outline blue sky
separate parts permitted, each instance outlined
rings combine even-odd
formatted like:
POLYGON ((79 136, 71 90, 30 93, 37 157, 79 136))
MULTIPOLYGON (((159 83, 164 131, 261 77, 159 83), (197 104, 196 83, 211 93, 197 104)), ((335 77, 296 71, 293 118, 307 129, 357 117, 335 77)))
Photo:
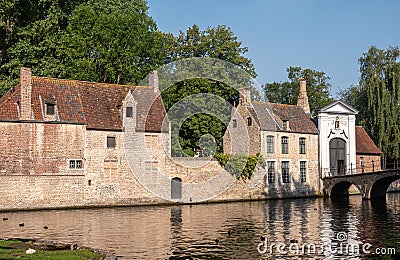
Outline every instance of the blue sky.
POLYGON ((372 45, 385 49, 391 46, 400 46, 400 1, 394 0, 371 1, 333 0, 329 1, 321 0, 213 0, 148 0, 150 14, 155 20, 160 31, 171 32, 176 35, 180 30, 184 31, 195 23, 203 30, 209 26, 213 27, 221 24, 229 26, 243 46, 247 46, 249 50, 246 56, 252 60, 258 75, 256 79, 260 85, 276 81, 287 81, 286 67, 297 66, 323 71, 331 78, 330 82, 332 86, 331 93, 334 97, 338 90, 346 88, 353 84, 357 84, 359 79, 359 70, 358 59, 372 45))

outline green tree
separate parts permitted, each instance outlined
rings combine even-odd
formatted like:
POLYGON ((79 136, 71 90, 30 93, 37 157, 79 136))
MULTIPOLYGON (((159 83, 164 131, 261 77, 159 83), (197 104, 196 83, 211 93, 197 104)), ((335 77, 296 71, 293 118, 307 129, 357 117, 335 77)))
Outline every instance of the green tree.
POLYGON ((359 121, 371 135, 373 139, 383 153, 384 165, 388 159, 394 160, 398 160, 400 156, 400 133, 399 122, 400 110, 399 106, 400 98, 400 64, 397 60, 400 55, 399 47, 390 47, 386 50, 379 49, 372 45, 368 50, 359 60, 361 74, 360 79, 359 86, 353 86, 341 93, 343 99, 360 111, 359 121))
POLYGON ((44 0, 22 1, 24 0, 11 1, 5 0, 0 3, 0 39, 3 39, 0 43, 0 96, 17 83, 19 76, 19 70, 21 66, 27 66, 32 67, 35 74, 45 76, 58 76, 56 72, 60 70, 58 65, 63 63, 58 56, 58 52, 60 44, 60 39, 68 23, 69 18, 74 8, 84 2, 83 0, 76 0, 58 1, 44 0))
POLYGON ((123 84, 130 83, 137 84, 151 71, 164 63, 165 55, 163 51, 163 38, 152 18, 148 14, 147 2, 140 0, 108 0, 104 1, 90 0, 87 4, 83 4, 77 7, 73 13, 64 38, 65 43, 62 51, 66 61, 65 68, 68 73, 63 77, 100 82, 123 84))
MULTIPOLYGON (((243 84, 249 84, 248 79, 256 76, 255 70, 251 60, 244 56, 247 50, 228 27, 220 25, 213 28, 209 27, 202 32, 197 25, 193 25, 184 32, 181 31, 177 37, 172 37, 170 33, 164 36, 168 45, 167 61, 178 61, 184 59, 198 57, 220 59, 234 64, 248 73, 248 77, 243 80, 243 84)), ((174 156, 193 155, 193 149, 200 146, 199 141, 201 137, 208 134, 214 137, 216 145, 216 151, 222 152, 222 138, 230 118, 230 110, 219 112, 220 118, 204 113, 192 115, 181 125, 174 121, 172 116, 170 117, 172 130, 172 153, 174 156)), ((186 97, 201 93, 206 93, 218 96, 233 104, 235 100, 238 100, 238 91, 231 86, 213 79, 205 78, 210 74, 219 74, 215 72, 220 70, 221 76, 226 73, 226 67, 217 67, 205 62, 201 68, 204 73, 204 78, 189 79, 174 84, 164 91, 162 93, 163 100, 168 111, 175 104, 186 97)), ((183 70, 196 70, 197 63, 185 63, 186 68, 183 70)), ((197 106, 197 110, 202 110, 203 108, 210 107, 210 103, 198 102, 197 106)), ((229 79, 240 80, 234 77, 242 77, 234 73, 231 74, 227 73, 229 79)), ((184 110, 189 114, 185 108, 181 108, 184 110)))
POLYGON ((305 78, 307 82, 307 92, 310 106, 311 114, 315 115, 317 109, 321 108, 333 101, 332 97, 330 95, 330 82, 329 84, 330 77, 326 76, 325 72, 308 69, 303 69, 300 67, 287 67, 288 81, 268 83, 263 86, 265 97, 269 102, 276 103, 289 104, 296 105, 299 91, 299 85, 298 78, 305 78))
MULTIPOLYGON (((75 0, 63 1, 37 0, 44 6, 39 14, 34 13, 26 26, 19 28, 15 34, 17 38, 8 48, 1 67, 0 92, 4 92, 18 82, 19 70, 21 66, 32 67, 33 74, 40 76, 54 77, 112 83, 138 83, 152 70, 163 64, 165 57, 163 35, 158 31, 155 23, 149 15, 146 0, 112 0, 100 1, 96 0, 82 1, 75 0)), ((23 5, 21 0, 18 5, 23 5)))

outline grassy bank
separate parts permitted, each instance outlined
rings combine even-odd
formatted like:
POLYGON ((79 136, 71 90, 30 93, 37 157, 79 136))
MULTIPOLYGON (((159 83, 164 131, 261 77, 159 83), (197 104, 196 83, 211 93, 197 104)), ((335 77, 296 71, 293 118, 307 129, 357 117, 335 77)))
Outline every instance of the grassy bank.
POLYGON ((104 259, 105 257, 98 253, 93 252, 87 249, 81 249, 73 250, 69 249, 69 246, 63 246, 48 245, 41 243, 36 243, 33 241, 29 241, 25 242, 20 240, 0 240, 0 259, 36 259, 67 260, 100 259, 104 259), (33 254, 27 254, 26 251, 30 248, 37 251, 33 254))

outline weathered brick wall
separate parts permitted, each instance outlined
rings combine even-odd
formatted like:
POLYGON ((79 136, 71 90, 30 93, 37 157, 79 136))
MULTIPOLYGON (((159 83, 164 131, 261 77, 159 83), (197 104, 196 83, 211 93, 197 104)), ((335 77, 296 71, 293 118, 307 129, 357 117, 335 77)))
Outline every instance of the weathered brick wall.
POLYGON ((363 155, 357 154, 356 157, 356 165, 357 173, 361 173, 362 172, 361 161, 361 157, 363 157, 364 163, 364 172, 368 172, 377 171, 381 170, 381 163, 380 156, 378 155, 363 155))
POLYGON ((84 187, 84 175, 75 175, 71 176, 65 175, 2 175, 0 178, 0 210, 11 209, 44 208, 73 207, 85 206, 84 187))
POLYGON ((0 175, 11 175, 15 174, 20 175, 24 174, 28 175, 45 174, 83 174, 83 170, 73 170, 69 169, 69 159, 84 159, 85 129, 85 125, 59 124, 18 123, 6 122, 0 122, 0 148, 0 159, 0 175))
POLYGON ((261 140, 261 153, 267 161, 271 161, 275 162, 275 184, 269 184, 266 181, 266 192, 272 196, 280 197, 297 196, 312 195, 319 194, 321 186, 318 168, 318 135, 314 134, 304 134, 288 132, 275 132, 263 131, 261 140), (283 160, 289 162, 290 183, 282 183, 282 172, 281 168, 283 160), (274 135, 274 153, 267 153, 266 146, 267 135, 274 135), (306 182, 301 182, 300 173, 300 161, 306 161, 306 182), (283 154, 281 139, 283 136, 288 137, 288 154, 283 154), (305 138, 305 154, 300 154, 299 149, 299 138, 305 138))
POLYGON ((260 152, 261 148, 260 139, 260 128, 255 117, 255 113, 250 112, 254 110, 249 106, 251 105, 240 104, 237 108, 233 108, 232 118, 223 137, 223 150, 225 154, 237 154, 254 155, 260 152), (248 117, 251 121, 251 125, 248 125, 248 117))
POLYGON ((144 152, 140 150, 144 149, 139 143, 143 142, 144 133, 138 133, 129 137, 135 145, 134 146, 134 151, 128 149, 124 150, 124 136, 122 132, 105 131, 87 130, 85 173, 87 181, 86 197, 87 201, 90 205, 111 205, 138 204, 160 202, 162 200, 144 188, 131 169, 132 165, 128 164, 126 152, 134 154, 127 155, 135 157, 139 164, 145 163, 141 158, 144 152), (107 147, 107 136, 112 136, 116 138, 116 148, 111 148, 107 147))
MULTIPOLYGON (((182 199, 174 202, 188 202, 196 195, 195 201, 210 200, 214 201, 293 197, 311 195, 302 189, 297 189, 295 183, 298 178, 294 161, 290 171, 294 182, 290 184, 282 184, 283 190, 276 189, 272 193, 266 181, 266 170, 260 169, 250 181, 237 180, 224 171, 217 161, 201 158, 178 159, 169 157, 168 150, 170 145, 168 133, 143 133, 132 131, 126 137, 122 132, 89 130, 82 125, 30 123, 12 123, 0 122, 1 145, 8 148, 2 150, 1 159, 0 194, 0 208, 5 209, 119 205, 132 205, 170 203, 172 178, 179 177, 182 181, 182 199), (68 159, 83 159, 83 170, 69 170, 68 159), (116 140, 116 148, 107 148, 107 136, 113 136, 116 140)), ((317 144, 311 136, 307 149, 310 153, 317 144)), ((314 165, 310 158, 308 174, 310 182, 314 181, 311 173, 314 165)))

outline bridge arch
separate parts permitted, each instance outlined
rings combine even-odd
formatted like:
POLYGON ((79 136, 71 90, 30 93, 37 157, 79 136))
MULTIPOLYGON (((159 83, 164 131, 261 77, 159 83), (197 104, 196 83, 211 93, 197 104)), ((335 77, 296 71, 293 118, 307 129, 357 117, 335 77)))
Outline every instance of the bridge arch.
POLYGON ((384 198, 386 195, 387 190, 391 184, 395 181, 400 179, 400 176, 398 175, 394 175, 392 176, 388 176, 376 179, 371 186, 369 190, 369 198, 384 198))
POLYGON ((330 193, 329 195, 332 197, 339 197, 348 196, 349 194, 349 190, 350 186, 354 185, 360 192, 360 194, 363 194, 363 191, 357 184, 350 181, 342 181, 337 183, 331 188, 330 193))

